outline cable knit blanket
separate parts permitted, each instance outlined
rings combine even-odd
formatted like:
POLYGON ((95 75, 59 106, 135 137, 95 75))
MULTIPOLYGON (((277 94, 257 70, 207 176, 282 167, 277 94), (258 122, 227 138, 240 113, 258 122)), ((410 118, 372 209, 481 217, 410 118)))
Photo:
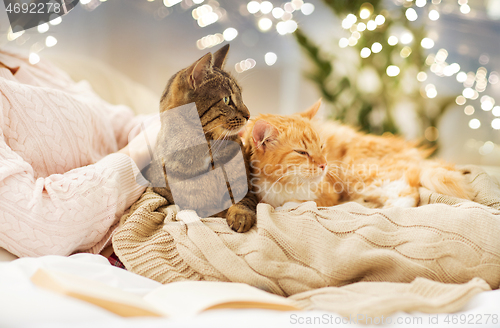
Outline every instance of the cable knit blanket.
POLYGON ((500 188, 480 167, 463 167, 463 173, 469 175, 477 195, 474 203, 434 193, 421 188, 421 206, 413 208, 369 209, 353 202, 327 208, 318 208, 314 202, 307 202, 293 209, 277 210, 266 204, 259 204, 257 225, 246 234, 234 233, 221 218, 199 218, 194 211, 179 211, 149 188, 124 217, 113 239, 115 252, 130 271, 164 283, 182 280, 206 280, 243 282, 295 300, 303 309, 331 310, 342 315, 387 315, 396 311, 446 312, 458 310, 472 296, 482 291, 500 288, 500 188))

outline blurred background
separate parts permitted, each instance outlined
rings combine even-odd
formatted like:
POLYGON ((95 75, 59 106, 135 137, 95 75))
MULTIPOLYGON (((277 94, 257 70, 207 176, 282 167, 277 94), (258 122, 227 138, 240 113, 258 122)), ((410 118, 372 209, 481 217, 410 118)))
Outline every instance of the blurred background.
MULTIPOLYGON (((253 116, 262 113, 289 114, 304 110, 322 96, 324 105, 320 114, 329 119, 336 119, 375 134, 394 133, 438 147, 438 156, 454 162, 500 166, 500 0, 292 0, 248 1, 220 0, 80 0, 80 4, 67 15, 21 33, 12 33, 3 3, 0 4, 0 47, 29 53, 31 64, 36 65, 41 58, 47 58, 69 71, 80 71, 78 76, 85 79, 85 74, 107 74, 109 68, 142 85, 159 98, 169 77, 209 51, 214 51, 229 41, 231 48, 226 67, 242 85, 244 99, 253 116), (88 70, 84 63, 94 62, 97 71, 88 70)), ((107 87, 93 84, 94 89, 107 87)))

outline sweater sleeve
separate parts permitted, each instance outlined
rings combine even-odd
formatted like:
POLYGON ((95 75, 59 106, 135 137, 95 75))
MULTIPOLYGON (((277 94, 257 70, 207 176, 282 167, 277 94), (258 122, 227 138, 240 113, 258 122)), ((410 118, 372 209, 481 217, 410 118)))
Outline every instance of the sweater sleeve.
POLYGON ((138 126, 149 118, 154 115, 140 115, 134 116, 133 112, 126 106, 119 105, 117 106, 107 106, 117 108, 117 109, 123 106, 124 110, 117 110, 108 112, 110 116, 109 120, 112 124, 117 143, 118 149, 120 149, 126 146, 132 138, 134 138, 140 130, 137 129, 138 126))
POLYGON ((110 121, 117 144, 118 149, 125 147, 128 143, 137 134, 130 134, 134 131, 138 132, 137 128, 142 122, 147 121, 149 117, 156 116, 152 114, 148 115, 135 115, 131 108, 124 105, 116 104, 111 104, 100 98, 87 81, 83 80, 75 84, 70 84, 73 91, 88 98, 92 98, 97 103, 101 104, 100 109, 103 113, 109 123, 110 121))
POLYGON ((68 255, 74 252, 91 249, 102 240, 128 207, 140 197, 145 188, 136 183, 134 169, 137 173, 137 167, 127 155, 117 153, 106 156, 95 164, 71 170, 63 174, 54 174, 44 178, 35 179, 32 167, 7 145, 0 130, 0 209, 0 246, 18 256, 40 256, 49 254, 68 255))

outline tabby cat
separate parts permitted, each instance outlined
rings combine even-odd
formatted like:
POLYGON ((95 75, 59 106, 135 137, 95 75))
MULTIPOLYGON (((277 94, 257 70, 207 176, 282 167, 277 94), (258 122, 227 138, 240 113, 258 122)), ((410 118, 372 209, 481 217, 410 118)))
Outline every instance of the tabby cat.
POLYGON ((241 169, 226 164, 225 171, 219 170, 218 184, 214 184, 207 173, 230 162, 237 154, 241 154, 241 141, 238 133, 246 124, 250 116, 249 112, 242 99, 241 88, 230 74, 222 69, 230 46, 226 45, 213 54, 208 53, 190 66, 180 71, 170 78, 160 101, 161 129, 158 136, 152 163, 144 171, 144 176, 152 183, 154 191, 164 197, 173 205, 174 199, 170 186, 174 182, 186 191, 176 195, 180 200, 197 205, 193 210, 201 209, 206 210, 221 208, 221 202, 227 203, 226 210, 215 215, 226 217, 228 225, 237 232, 246 232, 255 224, 257 199, 248 180, 249 172, 248 160, 242 157, 241 169), (244 190, 239 202, 232 203, 234 194, 239 191, 234 189, 244 190), (227 182, 234 179, 243 177, 244 186, 227 182), (196 120, 189 119, 190 111, 195 109, 196 120), (192 128, 196 121, 201 125, 201 129, 192 128), (177 135, 172 139, 172 131, 177 135), (237 147, 230 147, 231 142, 237 147), (166 115, 173 112, 176 115, 166 115))
POLYGON ((295 202, 316 201, 319 206, 330 206, 349 201, 355 201, 372 208, 391 207, 413 207, 419 204, 419 187, 423 186, 433 191, 452 196, 468 199, 474 198, 466 176, 449 164, 435 160, 426 159, 432 151, 423 147, 418 148, 416 143, 407 141, 395 136, 375 136, 362 133, 348 126, 333 122, 321 122, 313 119, 321 104, 320 100, 305 112, 289 116, 269 115, 261 115, 249 123, 243 135, 246 151, 251 156, 252 182, 255 186, 255 191, 261 200, 276 207, 290 201, 295 202))

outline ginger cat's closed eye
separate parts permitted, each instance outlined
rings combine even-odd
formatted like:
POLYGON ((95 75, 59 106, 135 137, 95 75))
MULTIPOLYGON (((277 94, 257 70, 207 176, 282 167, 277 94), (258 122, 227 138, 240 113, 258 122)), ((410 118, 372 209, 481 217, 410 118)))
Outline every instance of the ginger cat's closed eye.
POLYGON ((301 202, 315 200, 319 206, 330 206, 349 201, 355 201, 369 207, 410 207, 417 206, 419 202, 418 188, 422 186, 440 193, 466 199, 474 199, 467 178, 452 165, 439 161, 426 159, 432 151, 427 149, 417 147, 417 144, 395 136, 375 136, 362 133, 348 126, 333 122, 321 122, 313 119, 321 104, 320 100, 305 112, 289 116, 269 115, 260 115, 248 125, 244 137, 246 150, 251 154, 252 182, 261 201, 268 203, 276 207, 290 201, 301 202))

